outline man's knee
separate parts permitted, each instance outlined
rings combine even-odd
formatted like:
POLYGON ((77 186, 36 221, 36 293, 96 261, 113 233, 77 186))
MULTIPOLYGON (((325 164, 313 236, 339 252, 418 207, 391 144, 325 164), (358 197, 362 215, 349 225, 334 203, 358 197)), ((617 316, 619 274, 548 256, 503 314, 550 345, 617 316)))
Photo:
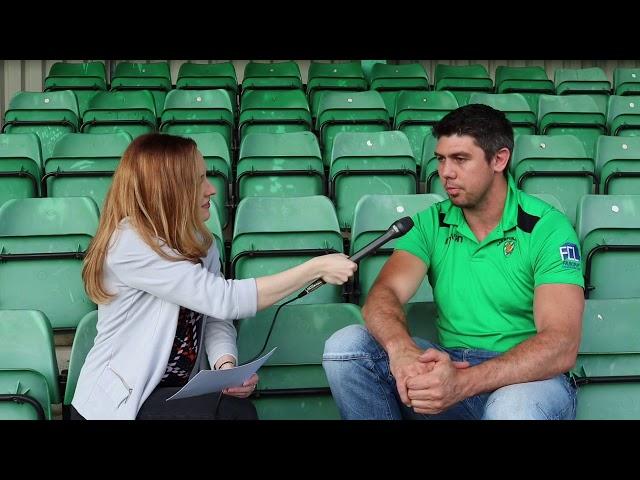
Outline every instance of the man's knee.
POLYGON ((360 325, 349 325, 333 333, 329 339, 325 343, 323 359, 335 360, 346 359, 356 353, 367 350, 367 346, 372 340, 371 336, 364 326, 360 325))
POLYGON ((501 388, 491 394, 486 404, 483 419, 488 420, 496 419, 515 420, 542 420, 571 419, 575 418, 575 393, 569 392, 569 387, 563 385, 564 379, 555 378, 548 380, 509 385, 501 388))

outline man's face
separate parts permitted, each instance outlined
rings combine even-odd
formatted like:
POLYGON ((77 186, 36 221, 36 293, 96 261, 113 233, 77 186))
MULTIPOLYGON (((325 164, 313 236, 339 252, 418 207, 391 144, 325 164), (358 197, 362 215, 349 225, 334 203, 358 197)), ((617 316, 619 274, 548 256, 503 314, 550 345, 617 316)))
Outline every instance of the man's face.
POLYGON ((495 159, 486 160, 484 151, 476 144, 474 138, 467 135, 461 136, 453 135, 440 137, 436 146, 435 154, 438 161, 438 171, 440 179, 453 204, 459 207, 472 209, 482 203, 490 189, 495 177, 495 159))

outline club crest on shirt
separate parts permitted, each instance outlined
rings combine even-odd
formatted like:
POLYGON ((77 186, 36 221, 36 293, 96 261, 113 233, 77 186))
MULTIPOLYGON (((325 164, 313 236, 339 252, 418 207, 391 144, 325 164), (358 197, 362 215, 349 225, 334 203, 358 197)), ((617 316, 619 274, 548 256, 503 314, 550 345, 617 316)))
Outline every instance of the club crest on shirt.
POLYGON ((515 241, 513 240, 508 240, 504 242, 503 249, 504 255, 507 257, 511 255, 515 248, 515 241))

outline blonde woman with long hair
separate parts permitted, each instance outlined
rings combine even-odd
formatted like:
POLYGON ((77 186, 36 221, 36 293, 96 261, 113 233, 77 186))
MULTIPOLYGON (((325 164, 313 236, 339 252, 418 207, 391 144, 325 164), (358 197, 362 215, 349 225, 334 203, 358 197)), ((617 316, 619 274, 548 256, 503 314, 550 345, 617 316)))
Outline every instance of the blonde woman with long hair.
POLYGON ((216 191, 206 178, 204 160, 192 139, 163 134, 148 134, 136 138, 126 150, 114 175, 112 185, 106 198, 98 229, 85 257, 82 275, 88 295, 98 306, 97 335, 81 371, 71 408, 71 419, 170 419, 257 418, 255 409, 248 399, 259 378, 255 374, 242 385, 224 390, 225 395, 212 394, 165 402, 207 363, 214 369, 233 368, 237 362, 236 333, 232 320, 252 316, 319 277, 331 284, 343 284, 356 270, 357 266, 342 254, 323 255, 280 273, 255 279, 225 280, 220 272, 219 252, 204 223, 209 217, 210 198, 216 191))

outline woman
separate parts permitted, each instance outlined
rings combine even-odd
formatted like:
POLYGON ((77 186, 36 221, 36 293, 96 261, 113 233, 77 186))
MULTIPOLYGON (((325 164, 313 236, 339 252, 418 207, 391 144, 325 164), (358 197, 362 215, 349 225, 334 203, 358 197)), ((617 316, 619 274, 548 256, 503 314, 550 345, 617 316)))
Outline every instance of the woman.
POLYGON ((213 394, 165 402, 208 362, 212 369, 233 368, 237 362, 236 334, 233 319, 250 317, 319 277, 331 284, 343 284, 354 272, 357 266, 342 254, 320 256, 280 273, 255 279, 225 280, 221 275, 217 248, 204 223, 209 217, 210 197, 216 192, 206 177, 205 163, 193 140, 165 134, 148 134, 136 138, 124 153, 107 196, 97 232, 87 252, 82 273, 88 295, 98 306, 97 336, 80 373, 71 409, 71 419, 230 418, 256 418, 255 410, 248 398, 259 379, 255 374, 241 386, 225 389, 225 395, 213 394))

